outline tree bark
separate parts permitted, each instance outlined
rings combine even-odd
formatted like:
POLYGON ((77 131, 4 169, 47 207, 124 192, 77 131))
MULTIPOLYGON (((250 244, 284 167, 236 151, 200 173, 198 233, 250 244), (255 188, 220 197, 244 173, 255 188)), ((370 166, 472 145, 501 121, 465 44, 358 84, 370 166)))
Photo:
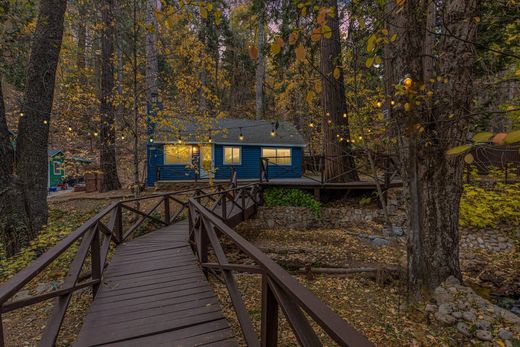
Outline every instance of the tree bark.
POLYGON ((324 6, 334 8, 334 16, 326 16, 327 25, 331 28, 332 33, 332 37, 326 38, 323 34, 320 43, 320 68, 322 85, 321 100, 323 110, 322 125, 323 131, 324 177, 325 181, 332 182, 344 182, 358 180, 358 176, 356 170, 350 142, 350 135, 348 123, 343 70, 342 65, 340 36, 337 4, 337 0, 326 0, 324 6), (339 142, 336 134, 340 134, 344 141, 339 142), (339 69, 339 76, 334 76, 334 69, 339 69))
POLYGON ((121 187, 117 172, 117 166, 115 148, 115 112, 113 104, 114 74, 114 66, 113 61, 114 45, 113 0, 104 0, 102 4, 101 13, 103 26, 101 42, 102 47, 101 82, 100 116, 100 168, 103 174, 103 179, 101 189, 103 192, 120 189, 121 187))
POLYGON ((405 181, 405 190, 408 195, 408 218, 410 230, 408 240, 408 276, 410 293, 415 298, 425 291, 430 291, 451 275, 461 278, 459 259, 459 205, 463 187, 462 175, 463 171, 462 158, 448 158, 445 153, 449 149, 465 142, 468 129, 472 95, 472 70, 475 59, 475 49, 469 42, 474 42, 476 35, 476 0, 449 0, 443 3, 441 8, 434 9, 428 0, 407 0, 401 10, 392 15, 390 22, 398 36, 391 53, 395 56, 392 67, 394 79, 390 84, 399 84, 407 76, 413 80, 410 94, 393 95, 396 104, 392 111, 392 120, 399 138, 401 159, 405 181), (426 94, 422 86, 434 94, 418 105, 412 101, 415 92, 426 94), (436 44, 432 33, 436 22, 440 23, 441 37, 436 44), (403 108, 406 103, 412 106, 409 112, 403 108), (433 81, 428 79, 434 75, 441 76, 433 81))
POLYGON ((265 40, 264 33, 264 16, 263 11, 265 5, 262 5, 260 10, 258 14, 257 27, 257 38, 258 56, 255 75, 256 106, 256 119, 263 119, 265 111, 264 108, 265 104, 264 97, 265 66, 264 57, 265 52, 264 45, 265 40))
POLYGON ((146 33, 146 87, 147 103, 152 106, 152 95, 158 96, 158 66, 156 44, 157 40, 157 36, 156 32, 158 28, 157 21, 155 16, 156 6, 156 0, 147 0, 146 17, 146 25, 150 28, 146 33))
MULTIPOLYGON (((21 111, 23 115, 19 120, 14 163, 7 158, 13 158, 8 137, 0 142, 2 160, 6 159, 6 164, 1 172, 0 225, 2 242, 8 256, 12 255, 34 238, 48 218, 47 199, 48 169, 48 157, 47 153, 50 118, 52 107, 56 72, 62 40, 64 15, 66 8, 66 0, 41 0, 39 8, 39 12, 27 70, 27 79, 21 111)), ((3 104, 3 97, 0 113, 0 128, 3 136, 7 129, 3 104)))

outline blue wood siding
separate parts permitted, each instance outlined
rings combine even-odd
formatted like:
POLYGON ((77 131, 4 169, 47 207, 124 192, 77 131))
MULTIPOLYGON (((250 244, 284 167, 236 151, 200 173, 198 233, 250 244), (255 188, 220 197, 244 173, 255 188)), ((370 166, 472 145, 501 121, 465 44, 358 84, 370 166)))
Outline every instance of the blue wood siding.
MULTIPOLYGON (((225 165, 223 162, 223 154, 225 145, 220 145, 216 144, 214 151, 214 164, 217 169, 215 174, 215 178, 220 179, 225 179, 230 177, 230 167, 236 168, 238 179, 259 179, 261 148, 290 148, 281 146, 233 145, 233 147, 241 147, 241 165, 225 165)), ((269 178, 290 178, 301 177, 302 173, 302 147, 291 147, 291 166, 285 166, 269 165, 269 178)))
MULTIPOLYGON (((215 173, 215 179, 229 179, 231 168, 235 168, 239 179, 259 179, 261 148, 291 148, 291 166, 284 166, 270 165, 269 170, 269 178, 294 178, 301 177, 302 173, 302 147, 269 146, 247 145, 233 145, 233 147, 241 147, 241 165, 225 165, 223 162, 223 149, 226 145, 215 144, 213 149, 215 173)), ((162 144, 156 144, 147 146, 147 185, 152 187, 157 180, 186 180, 195 178, 194 172, 186 168, 186 165, 164 165, 164 148, 162 144), (160 178, 156 176, 160 170, 160 178)))

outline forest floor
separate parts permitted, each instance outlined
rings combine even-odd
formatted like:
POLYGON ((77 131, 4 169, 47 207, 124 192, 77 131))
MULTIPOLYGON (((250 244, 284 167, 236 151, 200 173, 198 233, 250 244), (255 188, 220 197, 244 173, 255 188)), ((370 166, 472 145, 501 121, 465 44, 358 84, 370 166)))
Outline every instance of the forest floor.
MULTIPOLYGON (((237 228, 241 234, 294 274, 299 281, 378 346, 449 346, 472 345, 451 327, 447 327, 428 319, 424 312, 424 303, 411 306, 406 305, 406 286, 403 278, 392 269, 403 266, 405 259, 405 238, 393 238, 387 246, 377 247, 356 235, 367 234, 380 235, 381 225, 365 223, 343 229, 300 230, 274 229, 258 231, 248 230, 247 226, 237 228), (299 271, 303 267, 318 267, 377 268, 383 271, 341 275, 333 275, 299 271)), ((3 271, 0 275, 2 281, 28 264, 30 260, 57 242, 110 202, 113 196, 101 196, 97 199, 59 199, 50 203, 51 209, 49 226, 35 245, 10 261, 2 263, 3 271)), ((463 248, 461 262, 466 282, 480 288, 483 296, 505 283, 520 283, 520 244, 517 236, 513 236, 514 248, 506 252, 492 252, 463 248)), ((51 311, 52 300, 3 315, 7 346, 35 346, 51 311)), ((69 346, 79 331, 82 320, 91 302, 91 291, 87 289, 76 294, 67 314, 57 346, 69 346)), ((260 327, 260 279, 257 275, 237 274, 236 279, 258 332, 260 327)), ((225 286, 214 278, 210 277, 215 289, 221 300, 225 313, 239 337, 241 336, 225 286)), ((48 290, 56 278, 63 275, 57 264, 27 288, 32 292, 48 290)), ((280 328, 281 346, 297 345, 286 321, 282 317, 280 328)), ((225 244, 237 261, 244 261, 244 257, 225 244)), ((504 236, 511 237, 510 231, 501 230, 504 236)), ((65 254, 63 261, 70 261, 71 257, 65 254)), ((324 338, 325 345, 332 345, 324 338)))

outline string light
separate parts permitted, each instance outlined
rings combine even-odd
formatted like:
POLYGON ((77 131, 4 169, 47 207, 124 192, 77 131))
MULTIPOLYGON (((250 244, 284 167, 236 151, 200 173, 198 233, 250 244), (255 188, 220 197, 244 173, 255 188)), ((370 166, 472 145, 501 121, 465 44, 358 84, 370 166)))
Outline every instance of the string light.
POLYGON ((150 138, 149 141, 151 143, 155 142, 154 141, 153 138, 150 138))
POLYGON ((343 118, 347 118, 347 114, 345 112, 343 115, 343 118))
POLYGON ((72 128, 70 127, 68 127, 68 131, 71 132, 72 132, 72 128))
POLYGON ((410 77, 406 77, 403 82, 404 86, 408 89, 412 87, 413 82, 411 78, 410 77))
POLYGON ((43 124, 47 125, 49 123, 47 122, 49 121, 45 120, 44 119, 43 124))
POLYGON ((395 101, 393 100, 392 99, 390 103, 392 106, 395 105, 395 101))
POLYGON ((383 102, 379 101, 376 103, 377 107, 380 107, 378 108, 382 107, 382 103, 383 102))
POLYGON ((97 137, 98 135, 98 133, 96 132, 94 132, 94 136, 97 137))
POLYGON ((121 135, 121 140, 124 140, 125 139, 124 135, 121 135))
POLYGON ((309 127, 313 128, 315 126, 313 122, 310 122, 309 125, 309 127))
POLYGON ((20 112, 20 117, 23 117, 24 115, 24 113, 22 112, 20 112))

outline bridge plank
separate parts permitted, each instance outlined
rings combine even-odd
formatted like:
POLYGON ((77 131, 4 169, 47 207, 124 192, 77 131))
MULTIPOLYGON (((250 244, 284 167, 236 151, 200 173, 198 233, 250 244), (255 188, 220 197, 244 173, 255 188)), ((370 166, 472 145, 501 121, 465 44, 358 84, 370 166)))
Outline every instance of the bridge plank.
POLYGON ((75 346, 109 345, 114 346, 153 346, 169 345, 187 346, 200 345, 237 346, 233 333, 223 315, 217 299, 201 270, 188 244, 188 224, 183 221, 126 242, 118 246, 106 271, 98 292, 85 319, 77 340, 75 346))

